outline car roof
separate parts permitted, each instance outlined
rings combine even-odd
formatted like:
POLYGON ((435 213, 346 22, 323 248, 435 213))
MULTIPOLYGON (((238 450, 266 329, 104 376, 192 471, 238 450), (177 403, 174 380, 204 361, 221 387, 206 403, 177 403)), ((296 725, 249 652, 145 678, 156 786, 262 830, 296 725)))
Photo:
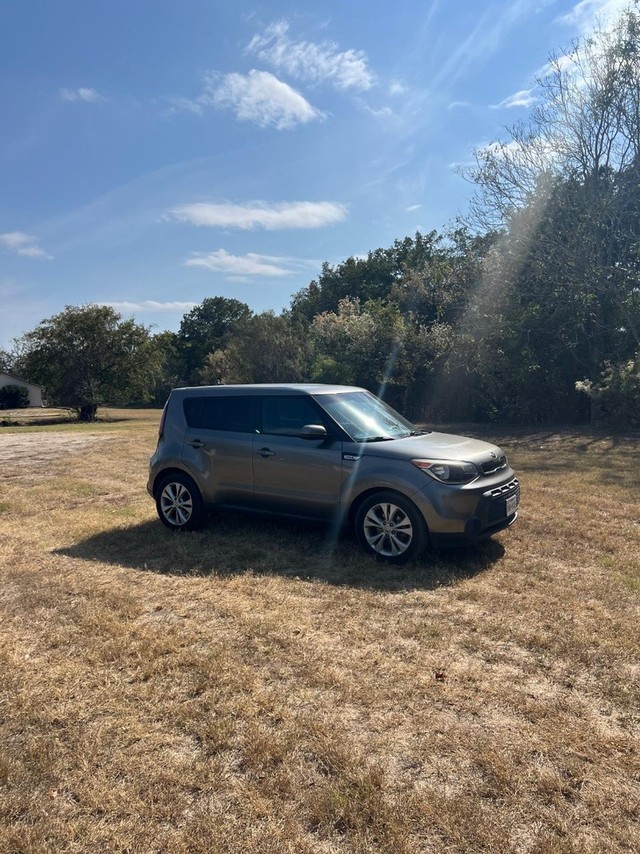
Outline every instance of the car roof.
POLYGON ((264 394, 268 395, 291 394, 309 395, 328 394, 336 394, 357 391, 366 391, 358 387, 312 383, 289 383, 287 384, 238 384, 188 387, 183 387, 172 390, 186 396, 204 395, 211 396, 223 394, 242 395, 253 395, 264 394))

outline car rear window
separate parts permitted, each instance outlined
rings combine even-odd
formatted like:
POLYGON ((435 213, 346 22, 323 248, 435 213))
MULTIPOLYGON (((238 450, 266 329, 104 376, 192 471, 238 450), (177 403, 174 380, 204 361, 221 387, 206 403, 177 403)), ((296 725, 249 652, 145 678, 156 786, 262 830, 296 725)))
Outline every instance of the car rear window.
POLYGON ((189 427, 198 429, 217 430, 234 432, 253 433, 257 432, 257 410, 255 397, 231 396, 219 396, 187 397, 183 402, 185 418, 189 427))

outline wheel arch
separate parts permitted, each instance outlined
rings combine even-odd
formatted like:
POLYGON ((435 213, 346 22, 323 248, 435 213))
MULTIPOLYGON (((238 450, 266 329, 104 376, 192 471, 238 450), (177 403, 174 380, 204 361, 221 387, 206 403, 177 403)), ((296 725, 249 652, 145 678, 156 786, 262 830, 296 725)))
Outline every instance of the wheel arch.
POLYGON ((153 482, 152 491, 153 498, 156 499, 159 485, 169 476, 178 474, 189 477, 193 482, 196 487, 200 491, 197 483, 189 471, 176 466, 172 466, 164 469, 156 475, 153 482))
POLYGON ((427 537, 430 537, 429 527, 424 515, 418 506, 409 495, 397 489, 391 487, 381 486, 376 486, 365 490, 354 498, 349 507, 347 517, 349 525, 354 528, 357 514, 360 507, 368 498, 378 493, 390 493, 395 494, 408 501, 415 507, 420 516, 423 520, 427 537))

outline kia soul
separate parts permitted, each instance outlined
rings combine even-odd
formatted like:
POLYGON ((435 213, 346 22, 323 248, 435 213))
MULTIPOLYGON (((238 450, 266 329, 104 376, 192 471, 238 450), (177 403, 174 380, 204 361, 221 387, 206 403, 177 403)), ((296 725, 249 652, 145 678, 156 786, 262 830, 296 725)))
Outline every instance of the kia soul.
POLYGON ((151 459, 148 490, 155 501, 160 520, 171 530, 188 530, 203 526, 211 507, 237 508, 352 525, 362 546, 374 555, 398 564, 414 558, 429 545, 438 546, 471 543, 488 537, 514 523, 520 499, 520 485, 501 448, 484 441, 417 428, 372 393, 357 387, 314 384, 266 384, 180 388, 172 390, 162 414, 157 447, 151 459))

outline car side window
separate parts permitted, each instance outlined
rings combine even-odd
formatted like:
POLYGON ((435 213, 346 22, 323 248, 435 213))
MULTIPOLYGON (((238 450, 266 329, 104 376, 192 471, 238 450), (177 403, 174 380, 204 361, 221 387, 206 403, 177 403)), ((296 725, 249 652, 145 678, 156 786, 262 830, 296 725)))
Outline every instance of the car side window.
POLYGON ((216 395, 184 398, 184 412, 188 426, 197 429, 216 430, 232 432, 257 433, 257 415, 256 398, 249 396, 229 396, 216 395))
POLYGON ((300 395, 295 396, 264 396, 263 401, 263 432, 267 434, 284 435, 298 435, 300 431, 305 425, 314 424, 325 424, 322 414, 310 398, 300 395))

